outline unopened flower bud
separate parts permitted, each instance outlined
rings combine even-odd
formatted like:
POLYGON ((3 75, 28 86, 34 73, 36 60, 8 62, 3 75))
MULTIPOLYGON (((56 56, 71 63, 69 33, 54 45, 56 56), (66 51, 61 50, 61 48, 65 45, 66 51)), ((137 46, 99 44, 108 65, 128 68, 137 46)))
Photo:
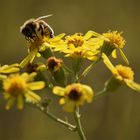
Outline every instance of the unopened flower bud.
POLYGON ((64 60, 60 59, 54 57, 50 57, 49 59, 48 57, 47 63, 47 67, 49 71, 54 72, 59 71, 61 69, 63 61, 64 60))
POLYGON ((59 83, 64 83, 65 79, 65 73, 63 67, 62 63, 63 65, 63 61, 64 60, 60 59, 54 57, 50 57, 49 59, 48 57, 47 63, 47 67, 48 69, 51 73, 54 78, 55 81, 59 83))

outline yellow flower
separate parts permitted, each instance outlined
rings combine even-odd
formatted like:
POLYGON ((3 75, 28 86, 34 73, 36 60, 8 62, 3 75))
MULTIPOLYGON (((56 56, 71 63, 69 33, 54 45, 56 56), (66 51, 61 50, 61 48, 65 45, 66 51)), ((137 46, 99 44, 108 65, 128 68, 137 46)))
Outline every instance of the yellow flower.
POLYGON ((122 50, 122 49, 125 45, 125 41, 126 42, 122 36, 122 32, 119 33, 118 31, 108 31, 107 33, 103 33, 102 35, 95 32, 93 32, 93 36, 98 38, 98 39, 103 41, 103 44, 101 44, 101 51, 107 55, 108 57, 111 54, 113 58, 117 58, 117 52, 116 54, 117 49, 119 50, 122 57, 127 64, 129 64, 129 62, 122 50))
POLYGON ((25 73, 24 73, 20 75, 18 74, 12 74, 8 76, 3 81, 3 88, 4 92, 3 94, 5 99, 8 100, 6 106, 7 111, 9 109, 10 109, 16 99, 17 103, 17 108, 19 109, 23 109, 24 104, 24 100, 26 100, 28 102, 35 103, 39 103, 41 99, 41 97, 34 93, 32 90, 39 90, 43 88, 44 88, 45 85, 44 82, 41 81, 33 82, 34 78, 36 74, 36 73, 29 74, 25 73))
POLYGON ((118 31, 111 31, 113 32, 110 31, 106 33, 103 33, 103 36, 107 38, 110 43, 114 45, 114 47, 119 48, 123 48, 125 44, 125 40, 124 39, 121 35, 122 35, 122 32, 119 33, 118 31))
POLYGON ((28 41, 28 53, 29 53, 27 57, 20 63, 20 66, 23 68, 26 64, 31 63, 32 63, 35 57, 38 56, 38 57, 42 55, 44 55, 44 51, 46 51, 47 49, 46 55, 48 55, 47 57, 53 56, 52 55, 52 49, 55 45, 55 47, 63 46, 64 42, 62 39, 63 36, 64 38, 65 33, 64 35, 63 33, 59 35, 52 38, 49 38, 45 36, 41 38, 36 39, 31 41, 28 41))
POLYGON ((68 36, 65 37, 65 45, 59 47, 55 47, 54 50, 54 51, 58 51, 64 53, 66 57, 78 57, 85 58, 91 60, 96 60, 99 53, 98 47, 97 49, 95 46, 95 42, 92 41, 91 38, 93 34, 92 35, 92 31, 88 31, 85 35, 83 35, 80 33, 75 33, 74 35, 68 36), (92 52, 90 48, 90 47, 92 47, 92 52))
POLYGON ((92 89, 89 86, 78 83, 74 83, 74 84, 69 85, 64 88, 57 86, 53 88, 53 93, 59 96, 63 96, 62 97, 59 102, 59 103, 64 106, 63 107, 64 110, 69 112, 73 112, 76 107, 79 106, 83 105, 85 102, 90 103, 91 103, 91 102, 93 98, 93 94, 94 94, 92 89))
POLYGON ((103 61, 110 71, 111 71, 115 78, 121 82, 125 83, 126 85, 130 87, 130 88, 140 92, 140 84, 139 84, 135 82, 134 81, 134 73, 131 68, 126 66, 120 65, 113 66, 113 65, 105 54, 103 53, 102 55, 103 61))
POLYGON ((14 64, 10 65, 6 65, 0 66, 0 80, 1 80, 6 77, 4 74, 8 74, 17 72, 21 69, 19 69, 19 64, 14 64))

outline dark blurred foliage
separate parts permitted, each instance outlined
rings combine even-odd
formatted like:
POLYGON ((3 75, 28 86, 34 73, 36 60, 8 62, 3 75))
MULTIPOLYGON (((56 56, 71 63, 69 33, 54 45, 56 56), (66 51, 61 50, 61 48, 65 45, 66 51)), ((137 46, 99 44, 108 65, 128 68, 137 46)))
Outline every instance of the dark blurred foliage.
MULTIPOLYGON (((106 1, 96 0, 72 0, 68 1, 64 0, 12 0, 14 1, 6 0, 1 0, 0 4, 0 64, 9 64, 21 61, 27 54, 26 43, 24 38, 19 31, 20 26, 29 18, 43 16, 41 15, 53 14, 53 17, 48 18, 48 22, 53 28, 56 34, 62 33, 71 34, 78 32, 86 33, 89 30, 93 30, 101 33, 110 30, 114 30, 123 31, 126 42, 126 46, 123 51, 126 53, 132 67, 135 72, 135 80, 140 83, 140 60, 140 46, 139 42, 140 40, 140 7, 140 0, 110 0, 106 1)), ((140 140, 140 134, 140 94, 133 91, 126 87, 122 87, 114 93, 103 97, 95 101, 91 104, 85 106, 81 109, 82 115, 83 126, 88 140, 140 140)), ((37 110, 26 106, 22 112, 12 108, 10 111, 5 111, 4 106, 5 102, 1 93, 0 98, 0 139, 3 140, 78 140, 78 137, 76 133, 70 132, 63 127, 49 119, 43 114, 37 110)), ((106 67, 101 62, 90 72, 90 76, 86 77, 84 83, 86 83, 93 87, 96 92, 103 88, 103 84, 110 74, 106 67)), ((71 121, 72 121, 73 114, 64 113, 61 108, 57 104, 57 100, 52 94, 53 100, 51 110, 64 118, 67 114, 71 121)), ((120 58, 118 62, 123 62, 120 58)), ((45 93, 47 97, 47 93, 45 93)))

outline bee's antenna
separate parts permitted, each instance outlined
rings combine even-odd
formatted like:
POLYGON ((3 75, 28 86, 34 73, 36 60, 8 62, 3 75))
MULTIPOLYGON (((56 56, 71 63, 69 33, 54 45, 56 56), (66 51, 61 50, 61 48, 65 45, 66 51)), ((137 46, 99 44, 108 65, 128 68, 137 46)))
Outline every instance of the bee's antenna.
POLYGON ((41 19, 43 19, 53 16, 52 14, 48 15, 47 15, 39 17, 33 21, 35 21, 35 22, 41 19))

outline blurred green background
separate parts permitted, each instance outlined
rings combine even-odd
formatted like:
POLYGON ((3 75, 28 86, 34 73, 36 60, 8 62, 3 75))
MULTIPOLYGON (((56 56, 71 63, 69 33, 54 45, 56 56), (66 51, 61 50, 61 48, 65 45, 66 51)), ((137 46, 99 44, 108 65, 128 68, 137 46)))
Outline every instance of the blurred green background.
MULTIPOLYGON (((104 1, 98 0, 72 0, 68 1, 64 0, 15 0, 12 1, 8 0, 0 0, 0 44, 0 64, 9 64, 21 61, 26 55, 26 41, 19 31, 19 27, 29 18, 43 16, 41 15, 53 14, 53 17, 49 18, 48 22, 57 34, 64 32, 67 34, 72 34, 76 32, 81 32, 85 33, 89 30, 93 30, 101 33, 110 30, 114 30, 123 31, 126 42, 126 46, 123 51, 126 53, 132 67, 135 72, 135 80, 140 83, 140 54, 140 47, 139 43, 140 39, 140 0, 108 0, 104 1)), ((133 91, 126 87, 122 87, 114 93, 103 97, 93 102, 92 104, 84 106, 81 110, 82 114, 83 114, 82 119, 84 130, 88 140, 140 140, 140 94, 133 91)), ((70 132, 60 125, 54 122, 40 112, 27 106, 22 112, 15 109, 8 111, 4 110, 5 101, 3 99, 2 95, 0 95, 0 140, 78 140, 77 134, 70 132)), ((101 62, 90 72, 90 76, 86 77, 84 83, 88 83, 89 85, 93 86, 95 91, 102 89, 104 81, 109 77, 110 73, 101 62)), ((71 121, 73 116, 65 113, 62 110, 57 104, 54 99, 51 109, 62 118, 67 114, 71 121)))

